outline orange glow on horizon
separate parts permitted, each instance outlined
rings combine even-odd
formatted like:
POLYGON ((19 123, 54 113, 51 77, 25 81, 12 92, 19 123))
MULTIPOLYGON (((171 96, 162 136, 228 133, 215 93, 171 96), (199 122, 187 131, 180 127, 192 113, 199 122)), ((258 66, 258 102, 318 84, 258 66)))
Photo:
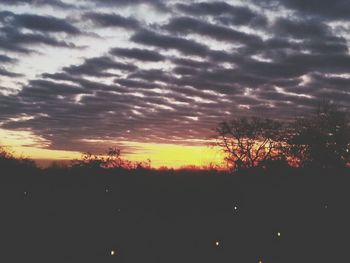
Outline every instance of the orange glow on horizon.
MULTIPOLYGON (((213 165, 223 165, 223 154, 220 149, 202 145, 195 146, 189 145, 165 144, 134 142, 123 141, 121 142, 124 147, 131 147, 135 150, 129 153, 122 153, 122 158, 128 160, 138 162, 146 161, 147 159, 151 159, 151 166, 154 168, 166 167, 171 168, 179 168, 189 166, 194 166, 199 167, 213 165)), ((0 145, 7 147, 14 152, 14 155, 18 157, 26 157, 37 161, 39 165, 47 166, 52 161, 68 161, 74 159, 78 159, 82 156, 80 152, 48 149, 49 143, 41 138, 28 131, 12 131, 0 129, 0 145)))

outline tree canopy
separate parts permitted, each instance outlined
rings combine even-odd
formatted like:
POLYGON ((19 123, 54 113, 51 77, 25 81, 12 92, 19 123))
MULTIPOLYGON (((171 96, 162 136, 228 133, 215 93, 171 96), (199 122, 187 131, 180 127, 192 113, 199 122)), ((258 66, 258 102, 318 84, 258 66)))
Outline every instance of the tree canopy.
POLYGON ((279 161, 288 162, 299 167, 320 168, 339 168, 344 167, 350 164, 350 129, 346 112, 339 110, 336 106, 329 102, 322 102, 310 117, 300 118, 288 124, 280 121, 268 119, 262 119, 254 117, 250 118, 237 118, 229 121, 221 122, 216 129, 216 145, 222 148, 226 155, 225 159, 230 167, 234 170, 263 166, 268 163, 279 161))

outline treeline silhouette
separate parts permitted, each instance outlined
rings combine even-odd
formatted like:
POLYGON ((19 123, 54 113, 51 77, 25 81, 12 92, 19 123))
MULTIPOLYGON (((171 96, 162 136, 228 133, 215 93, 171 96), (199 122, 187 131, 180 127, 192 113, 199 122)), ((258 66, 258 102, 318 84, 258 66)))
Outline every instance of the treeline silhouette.
POLYGON ((110 148, 105 154, 83 154, 82 158, 73 161, 68 165, 54 164, 44 169, 37 167, 33 161, 25 158, 17 158, 6 148, 0 148, 0 228, 0 262, 122 262, 126 263, 143 262, 177 263, 208 262, 273 263, 346 262, 349 256, 347 239, 350 235, 350 202, 348 156, 348 126, 345 115, 331 106, 319 110, 312 116, 287 124, 280 122, 254 118, 240 119, 218 125, 217 143, 225 149, 230 170, 210 169, 201 170, 189 169, 152 169, 149 161, 136 163, 124 160, 119 149, 110 148))
POLYGON ((273 120, 253 117, 249 118, 241 118, 223 122, 219 124, 216 130, 216 145, 222 148, 226 154, 226 160, 231 170, 235 171, 258 167, 262 168, 277 167, 281 169, 291 167, 296 167, 314 169, 341 169, 350 165, 350 128, 348 119, 345 111, 339 110, 337 106, 327 101, 320 103, 315 112, 310 117, 299 118, 290 122, 284 122, 273 120))
MULTIPOLYGON (((308 170, 332 169, 341 170, 350 166, 350 127, 347 113, 328 101, 323 101, 317 108, 313 114, 307 117, 300 117, 292 121, 286 122, 255 117, 239 118, 219 123, 215 130, 216 134, 212 137, 216 140, 212 145, 220 147, 225 154, 226 167, 231 172, 242 172, 247 169, 259 171, 269 169, 287 170, 291 168, 304 168, 308 170)), ((140 162, 133 162, 122 158, 120 149, 110 147, 107 152, 102 154, 83 153, 81 159, 72 160, 69 165, 55 162, 47 169, 51 171, 70 168, 74 170, 85 169, 95 170, 99 169, 116 170, 152 170, 150 159, 140 162)), ((34 161, 27 158, 16 158, 8 149, 0 146, 0 167, 4 170, 15 171, 19 169, 33 170, 37 168, 34 161)), ((219 165, 210 165, 200 170, 220 170, 219 165)), ((190 166, 179 170, 195 170, 200 167, 190 166)), ((171 170, 163 166, 162 170, 171 170)))
POLYGON ((48 167, 44 169, 38 168, 35 162, 29 158, 17 157, 8 149, 0 146, 0 168, 2 172, 1 180, 15 180, 20 177, 25 177, 28 181, 28 175, 59 174, 83 174, 87 176, 109 174, 138 174, 143 175, 168 174, 227 175, 233 172, 237 174, 266 174, 266 176, 272 176, 276 174, 323 174, 348 172, 350 165, 350 127, 347 113, 332 103, 325 101, 320 103, 313 113, 306 117, 300 117, 288 122, 253 117, 245 118, 239 118, 219 123, 216 128, 213 145, 221 148, 225 152, 226 169, 217 165, 211 165, 199 168, 194 166, 184 167, 175 171, 169 168, 152 169, 151 160, 140 162, 133 162, 122 158, 121 151, 116 148, 109 148, 107 152, 102 154, 83 153, 81 158, 73 160, 68 164, 54 162, 48 167))

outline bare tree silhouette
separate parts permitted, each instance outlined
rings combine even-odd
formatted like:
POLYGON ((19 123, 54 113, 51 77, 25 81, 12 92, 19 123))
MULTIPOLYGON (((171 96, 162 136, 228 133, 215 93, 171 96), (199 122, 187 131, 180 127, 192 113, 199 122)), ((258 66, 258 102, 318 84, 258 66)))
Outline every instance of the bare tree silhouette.
POLYGON ((230 167, 234 170, 237 170, 256 167, 267 161, 278 160, 283 159, 282 151, 283 139, 281 135, 282 124, 280 122, 268 119, 261 119, 253 117, 254 118, 241 118, 232 120, 228 122, 221 122, 216 129, 216 145, 222 148, 226 154, 225 159, 230 167))

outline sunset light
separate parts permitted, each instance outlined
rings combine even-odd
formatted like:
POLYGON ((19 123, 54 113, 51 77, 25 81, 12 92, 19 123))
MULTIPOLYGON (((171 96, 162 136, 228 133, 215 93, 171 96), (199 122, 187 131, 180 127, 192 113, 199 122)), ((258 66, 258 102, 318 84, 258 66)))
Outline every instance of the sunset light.
POLYGON ((155 263, 348 263, 350 224, 350 0, 0 0, 0 244, 0 262, 155 263))

